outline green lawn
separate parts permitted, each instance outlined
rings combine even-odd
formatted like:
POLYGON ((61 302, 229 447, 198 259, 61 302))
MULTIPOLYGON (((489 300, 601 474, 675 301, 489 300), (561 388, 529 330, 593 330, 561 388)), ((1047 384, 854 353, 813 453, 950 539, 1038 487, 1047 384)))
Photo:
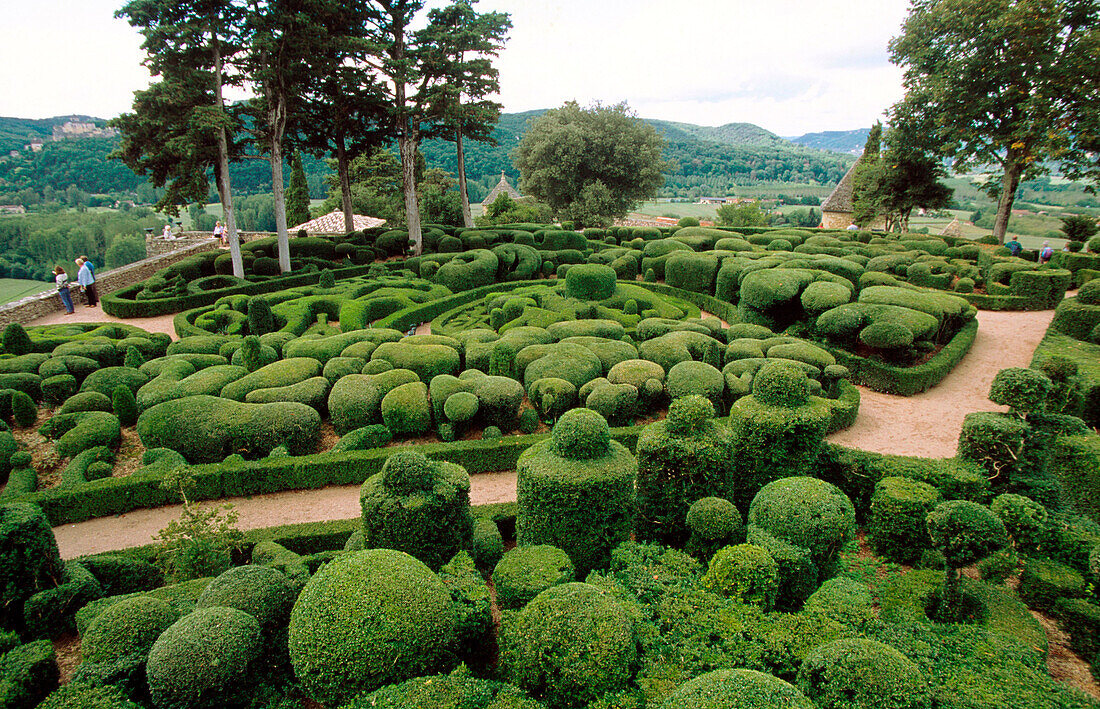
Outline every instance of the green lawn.
POLYGON ((2 278, 0 281, 0 303, 8 303, 22 298, 31 295, 52 289, 54 284, 38 281, 18 279, 2 278))

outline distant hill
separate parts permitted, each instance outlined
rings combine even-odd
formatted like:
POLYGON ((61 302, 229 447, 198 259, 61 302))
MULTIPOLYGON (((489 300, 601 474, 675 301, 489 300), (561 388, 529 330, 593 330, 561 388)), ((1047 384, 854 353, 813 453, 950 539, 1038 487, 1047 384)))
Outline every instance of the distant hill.
POLYGON ((829 131, 805 134, 801 136, 788 138, 789 141, 806 147, 858 156, 863 151, 870 128, 845 131, 829 131))
POLYGON ((75 119, 81 122, 91 122, 101 126, 105 124, 105 120, 83 115, 68 115, 41 119, 30 119, 7 117, 0 117, 0 153, 6 154, 12 150, 20 150, 27 144, 36 139, 44 141, 52 138, 53 128, 75 119))

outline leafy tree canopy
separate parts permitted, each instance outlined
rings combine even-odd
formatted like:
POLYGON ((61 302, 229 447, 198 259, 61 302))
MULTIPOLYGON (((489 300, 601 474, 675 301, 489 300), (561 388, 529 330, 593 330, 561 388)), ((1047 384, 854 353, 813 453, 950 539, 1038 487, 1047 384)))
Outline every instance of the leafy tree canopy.
POLYGON ((549 111, 533 121, 514 153, 514 159, 521 174, 520 189, 545 202, 558 213, 582 225, 609 224, 612 218, 624 216, 635 202, 653 197, 663 181, 661 171, 666 167, 661 156, 663 141, 652 127, 636 119, 625 103, 608 106, 598 104, 583 109, 575 102, 569 102, 560 108, 549 111))

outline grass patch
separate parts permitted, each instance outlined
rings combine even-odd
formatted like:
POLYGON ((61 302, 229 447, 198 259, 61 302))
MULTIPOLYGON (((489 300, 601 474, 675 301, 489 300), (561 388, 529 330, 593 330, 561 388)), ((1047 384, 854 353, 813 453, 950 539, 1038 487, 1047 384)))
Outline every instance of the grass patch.
POLYGON ((15 301, 31 295, 34 295, 54 288, 54 284, 40 281, 5 278, 0 278, 0 303, 7 303, 15 301))

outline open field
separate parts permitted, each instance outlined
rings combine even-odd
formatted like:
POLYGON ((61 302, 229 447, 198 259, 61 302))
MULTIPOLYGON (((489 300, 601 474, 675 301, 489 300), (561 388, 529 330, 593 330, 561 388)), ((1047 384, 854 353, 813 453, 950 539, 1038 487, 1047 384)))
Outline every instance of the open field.
POLYGON ((38 281, 19 279, 4 278, 0 280, 0 303, 7 303, 51 289, 54 285, 49 283, 38 281))

